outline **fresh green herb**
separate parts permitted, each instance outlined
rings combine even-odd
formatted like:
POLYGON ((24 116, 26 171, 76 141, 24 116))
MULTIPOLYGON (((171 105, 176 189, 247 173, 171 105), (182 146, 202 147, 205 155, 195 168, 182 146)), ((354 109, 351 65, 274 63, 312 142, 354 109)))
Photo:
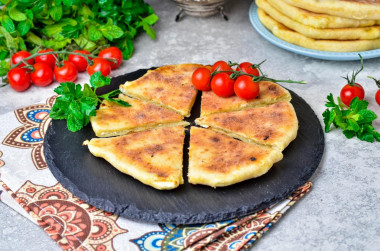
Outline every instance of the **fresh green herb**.
MULTIPOLYGON (((153 39, 155 39, 155 32, 151 27, 159 20, 152 8, 142 0, 0 0, 0 64, 13 53, 20 50, 29 50, 32 54, 38 51, 42 47, 51 48, 55 50, 71 47, 78 47, 92 52, 102 47, 116 46, 122 51, 124 60, 129 59, 133 52, 133 40, 138 33, 145 32, 153 39)), ((4 76, 6 71, 1 71, 0 76, 4 76)))
POLYGON ((70 131, 75 132, 80 130, 89 123, 91 116, 96 116, 96 110, 98 103, 104 99, 108 101, 113 102, 126 107, 130 107, 130 104, 122 100, 115 98, 111 98, 119 94, 119 89, 106 94, 98 96, 95 91, 99 88, 110 84, 111 78, 102 76, 100 72, 95 72, 90 78, 90 84, 85 84, 82 89, 82 85, 69 82, 63 82, 54 91, 59 95, 56 100, 50 112, 50 117, 54 119, 67 119, 67 126, 70 131))
POLYGON ((324 111, 323 115, 325 127, 325 133, 330 132, 332 123, 336 128, 340 128, 343 130, 343 134, 348 138, 353 138, 351 137, 357 136, 360 140, 370 142, 374 142, 374 140, 380 141, 380 133, 376 131, 372 125, 372 121, 376 119, 377 115, 372 111, 367 109, 368 105, 368 102, 364 100, 359 100, 357 96, 352 100, 349 107, 342 103, 339 97, 337 97, 337 104, 335 103, 333 95, 331 93, 327 96, 327 100, 325 106, 329 108, 324 111))

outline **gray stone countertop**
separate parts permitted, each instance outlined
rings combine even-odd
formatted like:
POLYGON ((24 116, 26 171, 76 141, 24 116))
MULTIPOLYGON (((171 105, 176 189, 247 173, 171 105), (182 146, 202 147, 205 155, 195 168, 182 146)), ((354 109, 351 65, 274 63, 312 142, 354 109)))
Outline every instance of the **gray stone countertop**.
MULTIPOLYGON (((153 41, 146 35, 140 35, 135 41, 135 52, 131 59, 123 62, 122 67, 112 72, 112 77, 142 68, 189 62, 211 64, 218 60, 229 60, 237 62, 249 61, 256 63, 268 59, 262 68, 269 76, 280 79, 308 80, 308 85, 284 84, 305 99, 314 110, 321 121, 326 97, 330 92, 337 96, 345 82, 341 77, 360 66, 359 61, 342 62, 317 60, 286 51, 273 45, 260 36, 251 25, 248 15, 248 10, 252 1, 230 1, 226 6, 226 12, 230 20, 226 22, 219 15, 204 19, 185 17, 180 23, 173 22, 178 9, 172 1, 148 0, 160 18, 159 22, 154 27, 157 32, 157 39, 153 41)), ((326 147, 321 164, 312 178, 313 186, 311 192, 292 208, 286 214, 268 233, 253 246, 258 249, 271 250, 378 250, 380 242, 380 143, 366 143, 355 138, 347 140, 339 129, 325 135, 326 147)), ((37 226, 4 205, 0 202, 0 250, 59 250, 58 246, 37 226)), ((7 87, 0 89, 0 114, 40 101, 52 95, 57 82, 46 88, 31 87, 27 92, 18 93, 7 87)), ((380 78, 380 58, 365 60, 365 69, 356 80, 365 87, 369 108, 380 115, 380 107, 375 103, 374 96, 377 89, 374 83, 365 77, 371 75, 380 78)), ((81 74, 78 81, 84 83, 88 79, 86 74, 81 74)), ((374 122, 375 128, 380 132, 380 118, 374 122)))

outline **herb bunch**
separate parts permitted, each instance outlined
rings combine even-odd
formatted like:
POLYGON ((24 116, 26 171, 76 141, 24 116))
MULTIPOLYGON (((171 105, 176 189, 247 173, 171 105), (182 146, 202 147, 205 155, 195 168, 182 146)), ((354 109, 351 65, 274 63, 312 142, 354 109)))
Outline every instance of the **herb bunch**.
MULTIPOLYGON (((155 32, 151 27, 158 19, 151 7, 142 0, 0 0, 0 6, 4 5, 0 12, 0 68, 9 68, 9 62, 4 61, 14 52, 24 50, 34 53, 42 47, 58 50, 69 47, 78 47, 91 52, 100 47, 107 47, 111 44, 117 46, 122 52, 125 60, 131 57, 133 50, 133 39, 139 33, 145 31, 151 38, 155 39, 155 32)), ((8 72, 4 71, 0 75, 4 76, 8 72)))
POLYGON ((120 93, 120 90, 115 90, 109 93, 97 96, 96 91, 99 88, 110 84, 111 80, 109 77, 104 77, 100 71, 90 76, 90 84, 85 84, 82 89, 82 85, 69 82, 63 82, 54 90, 58 95, 49 115, 53 119, 65 119, 67 122, 67 127, 70 131, 75 132, 80 130, 89 123, 91 116, 96 116, 96 109, 98 104, 104 99, 110 102, 113 102, 126 107, 130 107, 130 104, 118 98, 112 98, 120 93))
POLYGON ((343 130, 343 134, 349 139, 357 136, 360 140, 370 142, 374 142, 374 140, 380 141, 380 133, 376 131, 372 125, 372 121, 376 119, 377 115, 372 111, 367 109, 368 105, 368 102, 364 100, 359 100, 357 96, 352 100, 349 107, 342 103, 339 97, 337 99, 337 103, 335 103, 333 95, 330 93, 327 98, 327 101, 325 105, 327 108, 322 115, 323 115, 326 133, 331 130, 331 125, 333 125, 337 128, 341 128, 343 130))

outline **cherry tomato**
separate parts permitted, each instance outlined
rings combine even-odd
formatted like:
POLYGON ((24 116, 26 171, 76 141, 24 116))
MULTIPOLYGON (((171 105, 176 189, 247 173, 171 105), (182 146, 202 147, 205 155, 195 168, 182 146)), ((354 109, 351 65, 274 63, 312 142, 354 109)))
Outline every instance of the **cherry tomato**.
POLYGON ((255 98, 258 96, 259 92, 259 84, 256 82, 252 82, 252 77, 245 75, 241 75, 243 76, 240 76, 235 80, 234 89, 235 94, 239 97, 246 100, 250 100, 255 98))
POLYGON ((239 67, 240 68, 242 72, 256 76, 260 76, 259 70, 256 68, 250 67, 254 64, 248 62, 244 62, 238 65, 240 66, 235 70, 239 71, 239 67))
MULTIPOLYGON (((45 63, 49 65, 53 70, 55 66, 57 54, 55 54, 56 57, 53 56, 55 55, 50 54, 49 55, 45 55, 37 56, 35 58, 35 62, 38 63, 45 63)), ((45 50, 41 50, 37 53, 42 53, 54 51, 53 49, 43 49, 45 50)))
POLYGON ((211 90, 210 79, 211 81, 211 73, 209 69, 205 68, 199 68, 195 70, 192 76, 192 82, 195 87, 199 90, 203 91, 207 91, 211 90))
POLYGON ((56 65, 54 69, 54 73, 55 77, 58 82, 73 82, 77 79, 78 73, 78 71, 75 65, 72 63, 68 61, 63 61, 63 66, 58 66, 56 65))
MULTIPOLYGON (((32 55, 29 52, 25 51, 18 51, 17 53, 13 54, 11 60, 12 60, 12 64, 15 65, 24 59, 32 55)), ((26 61, 26 62, 31 65, 34 64, 34 59, 30 59, 26 61)), ((18 67, 22 67, 25 66, 25 63, 21 63, 18 67)))
POLYGON ((30 76, 26 68, 12 68, 8 73, 8 78, 10 86, 15 90, 20 92, 24 91, 29 88, 31 84, 30 81, 30 76))
POLYGON ((235 81, 229 77, 230 76, 226 73, 218 73, 212 78, 211 83, 211 88, 215 94, 221 97, 228 97, 233 95, 234 93, 234 83, 235 81))
POLYGON ((53 81, 53 71, 49 64, 45 63, 37 63, 33 65, 34 71, 30 73, 30 76, 33 84, 34 84, 41 87, 50 85, 53 81))
POLYGON ((88 66, 87 70, 90 76, 94 73, 98 71, 100 71, 103 76, 107 76, 110 74, 111 70, 111 62, 103 58, 96 58, 94 59, 93 60, 93 64, 88 66))
MULTIPOLYGON (((79 72, 82 72, 86 70, 88 65, 88 64, 87 60, 83 57, 78 55, 70 54, 68 58, 68 61, 72 62, 76 67, 79 72)), ((76 50, 73 52, 78 53, 85 54, 89 55, 91 53, 86 50, 76 50)), ((90 60, 92 59, 90 58, 89 58, 90 60)))
POLYGON ((118 68, 122 62, 123 58, 123 56, 121 50, 116 47, 111 47, 101 50, 98 56, 104 58, 113 59, 118 61, 113 63, 112 62, 111 68, 112 70, 118 68))
POLYGON ((355 84, 351 86, 348 84, 345 85, 342 89, 340 93, 340 97, 342 102, 346 105, 349 106, 351 101, 354 97, 358 97, 360 100, 364 98, 365 94, 364 88, 360 85, 361 84, 356 83, 355 84))
MULTIPOLYGON (((214 63, 212 67, 211 72, 214 72, 215 70, 219 71, 232 71, 232 68, 224 61, 218 61, 214 63)), ((229 73, 225 73, 229 75, 230 75, 233 73, 231 72, 229 73)))
POLYGON ((380 89, 376 92, 375 97, 375 99, 378 105, 380 106, 380 89))

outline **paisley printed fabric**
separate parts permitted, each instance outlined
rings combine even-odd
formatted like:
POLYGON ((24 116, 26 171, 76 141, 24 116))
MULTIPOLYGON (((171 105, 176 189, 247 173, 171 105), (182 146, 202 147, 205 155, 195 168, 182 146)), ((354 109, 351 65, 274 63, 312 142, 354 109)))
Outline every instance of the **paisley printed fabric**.
POLYGON ((289 208, 310 190, 311 186, 310 181, 300 188, 290 197, 266 209, 240 219, 235 219, 208 224, 182 225, 178 226, 170 224, 151 224, 132 221, 98 209, 76 197, 58 183, 47 167, 43 151, 43 141, 46 130, 51 120, 48 115, 56 97, 50 97, 45 103, 28 106, 0 116, 0 121, 8 121, 0 130, 0 178, 0 193, 2 202, 8 205, 43 228, 46 233, 64 250, 137 250, 146 251, 163 250, 167 251, 188 250, 247 250, 277 222, 289 208))

